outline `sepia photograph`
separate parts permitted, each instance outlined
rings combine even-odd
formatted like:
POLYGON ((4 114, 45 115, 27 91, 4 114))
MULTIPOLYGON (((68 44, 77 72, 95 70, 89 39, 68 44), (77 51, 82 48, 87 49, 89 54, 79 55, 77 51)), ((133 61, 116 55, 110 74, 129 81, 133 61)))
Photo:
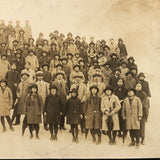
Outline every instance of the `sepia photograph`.
POLYGON ((160 0, 0 0, 0 144, 0 159, 41 159, 48 158, 53 159, 57 158, 66 159, 102 158, 108 159, 114 158, 118 159, 129 158, 160 158, 160 107, 159 109, 160 88, 160 0))

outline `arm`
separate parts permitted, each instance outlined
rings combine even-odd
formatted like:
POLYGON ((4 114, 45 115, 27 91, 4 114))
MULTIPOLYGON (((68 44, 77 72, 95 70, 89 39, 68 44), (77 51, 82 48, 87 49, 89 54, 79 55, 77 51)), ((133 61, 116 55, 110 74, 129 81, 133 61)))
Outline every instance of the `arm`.
POLYGON ((8 109, 11 109, 13 104, 13 96, 11 91, 9 87, 8 89, 8 93, 9 99, 9 106, 10 108, 8 109))
POLYGON ((142 103, 140 99, 138 97, 137 101, 138 109, 138 116, 141 120, 142 114, 142 103))
POLYGON ((124 100, 122 108, 122 115, 123 119, 126 119, 126 100, 124 100))

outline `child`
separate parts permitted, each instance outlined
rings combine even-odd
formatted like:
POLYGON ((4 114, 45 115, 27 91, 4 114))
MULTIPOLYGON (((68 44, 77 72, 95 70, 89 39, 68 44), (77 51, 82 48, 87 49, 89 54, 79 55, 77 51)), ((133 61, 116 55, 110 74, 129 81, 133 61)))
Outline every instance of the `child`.
POLYGON ((126 74, 129 70, 127 67, 127 61, 122 61, 121 64, 122 65, 118 68, 120 68, 121 72, 120 76, 124 79, 126 78, 126 74))
POLYGON ((102 113, 103 111, 102 128, 103 130, 108 131, 109 143, 111 146, 112 144, 115 145, 116 143, 116 136, 117 132, 120 128, 119 129, 119 124, 118 111, 120 110, 121 106, 120 102, 118 97, 113 94, 113 88, 109 86, 107 86, 104 91, 105 95, 102 99, 101 107, 102 113), (112 119, 113 123, 112 125, 110 119, 112 119))
POLYGON ((41 117, 43 104, 41 96, 38 93, 38 86, 36 84, 32 84, 30 87, 30 92, 27 96, 25 100, 25 105, 24 109, 25 113, 27 116, 27 123, 29 126, 30 135, 30 139, 34 138, 33 137, 33 127, 36 131, 36 139, 39 139, 39 123, 41 123, 41 117))
POLYGON ((101 132, 100 130, 102 126, 101 121, 102 121, 101 106, 101 99, 98 95, 99 90, 98 87, 93 85, 93 86, 90 87, 90 95, 86 101, 85 103, 84 110, 86 122, 86 135, 89 129, 93 138, 93 143, 97 142, 96 141, 96 136, 95 138, 96 133, 98 135, 98 139, 97 144, 100 144, 101 142, 101 132))
POLYGON ((44 63, 42 66, 43 76, 43 80, 48 83, 51 83, 52 80, 52 76, 50 72, 49 71, 49 64, 48 63, 44 63))
POLYGON ((72 71, 73 68, 73 54, 71 53, 67 53, 68 67, 69 65, 72 71))
POLYGON ((0 82, 0 103, 1 103, 0 107, 0 111, 1 121, 3 128, 3 132, 7 131, 6 130, 4 118, 5 116, 7 120, 10 127, 11 131, 14 131, 14 127, 13 129, 10 117, 10 111, 12 107, 13 103, 12 93, 10 89, 10 88, 7 87, 7 81, 4 79, 3 78, 0 82))
POLYGON ((78 143, 79 143, 78 138, 78 125, 80 122, 80 117, 82 117, 81 112, 81 103, 79 98, 77 98, 78 92, 77 94, 77 89, 75 88, 74 87, 71 91, 71 97, 69 100, 68 98, 66 110, 67 120, 67 124, 70 124, 71 126, 71 130, 73 138, 73 142, 78 143))
POLYGON ((99 52, 98 55, 98 62, 100 66, 102 66, 107 62, 107 58, 105 57, 104 52, 99 52))
POLYGON ((136 83, 136 81, 133 76, 133 73, 130 71, 129 70, 126 74, 126 78, 124 82, 126 89, 134 88, 136 83))
MULTIPOLYGON (((133 67, 137 68, 137 64, 135 64, 135 60, 134 57, 130 57, 126 60, 128 61, 127 69, 128 67, 130 71, 132 67, 133 67)), ((138 69, 137 70, 138 72, 138 69)))
POLYGON ((49 123, 49 128, 51 136, 50 140, 53 141, 53 140, 57 140, 58 129, 58 125, 59 125, 61 121, 60 117, 62 114, 62 109, 60 97, 57 93, 58 89, 55 85, 51 85, 50 88, 50 94, 46 97, 44 109, 44 114, 47 118, 47 122, 49 123), (54 135, 53 132, 53 127, 54 129, 54 135))

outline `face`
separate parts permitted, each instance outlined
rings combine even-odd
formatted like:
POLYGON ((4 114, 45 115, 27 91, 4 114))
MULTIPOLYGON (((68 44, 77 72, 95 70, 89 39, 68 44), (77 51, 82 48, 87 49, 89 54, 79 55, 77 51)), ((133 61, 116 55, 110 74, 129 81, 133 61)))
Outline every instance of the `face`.
POLYGON ((16 57, 19 58, 22 56, 20 54, 16 54, 16 57))
POLYGON ((51 89, 50 91, 52 95, 56 95, 57 91, 56 89, 51 89))
POLYGON ((38 49, 42 49, 43 46, 42 45, 38 45, 38 49))
POLYGON ((22 31, 20 31, 20 35, 23 35, 25 33, 22 31))
POLYGON ((57 77, 58 80, 60 80, 64 77, 60 74, 58 74, 57 77))
POLYGON ((44 41, 44 45, 47 45, 48 43, 48 41, 44 41))
POLYGON ((72 56, 71 55, 67 55, 67 59, 72 59, 72 56))
POLYGON ((120 75, 120 72, 119 71, 115 71, 116 76, 117 75, 120 75))
POLYGON ((27 80, 28 78, 28 77, 25 73, 22 77, 23 80, 27 80))
POLYGON ((71 93, 72 97, 76 97, 77 93, 76 95, 76 92, 73 92, 71 93))
POLYGON ((75 80, 78 84, 81 80, 81 78, 80 77, 76 77, 75 80))
POLYGON ((110 90, 106 90, 105 92, 107 96, 110 96, 112 93, 112 91, 110 90))
POLYGON ((37 88, 32 87, 34 88, 31 89, 32 93, 36 93, 37 92, 37 88))
POLYGON ((84 66, 85 63, 82 61, 80 63, 81 66, 84 66))
POLYGON ((110 39, 110 43, 113 44, 114 42, 114 40, 112 39, 110 39))
POLYGON ((123 42, 121 41, 119 41, 119 44, 123 44, 123 42))
POLYGON ((32 38, 31 40, 30 38, 29 43, 33 44, 34 40, 32 38))
POLYGON ((133 69, 132 72, 132 73, 137 74, 137 70, 133 69))
POLYGON ((86 41, 86 37, 82 37, 82 41, 86 41))
POLYGON ((133 76, 130 74, 128 74, 127 77, 131 78, 133 76))
POLYGON ((16 69, 16 65, 14 64, 10 67, 14 70, 16 69))
POLYGON ((117 81, 117 85, 119 86, 123 86, 123 80, 121 79, 117 81))
POLYGON ((81 45, 80 48, 81 50, 85 48, 81 45))
POLYGON ((130 97, 134 96, 134 90, 133 92, 132 90, 128 92, 128 96, 130 97))
POLYGON ((123 68, 126 68, 126 64, 124 62, 122 65, 123 68))
POLYGON ((60 66, 57 67, 58 70, 62 70, 62 67, 60 66))
POLYGON ((43 76, 39 75, 37 77, 38 82, 39 81, 43 80, 43 76))
POLYGON ((108 68, 111 66, 109 65, 104 66, 107 68, 108 68))
POLYGON ((81 56, 79 54, 75 54, 75 57, 78 58, 81 56))
POLYGON ((97 93, 97 89, 96 88, 92 88, 91 91, 92 94, 96 94, 97 93))
POLYGON ((143 90, 142 89, 142 86, 139 82, 136 86, 136 90, 139 91, 143 90))
POLYGON ((51 46, 53 50, 54 49, 57 47, 54 45, 51 46))
POLYGON ((2 60, 6 60, 6 56, 2 56, 2 60))
POLYGON ((93 80, 96 82, 98 82, 100 77, 99 76, 95 76, 94 78, 93 76, 93 80))
POLYGON ((74 70, 78 72, 79 71, 79 67, 75 67, 74 70))
POLYGON ((140 80, 144 80, 145 78, 142 76, 139 77, 140 80))
POLYGON ((43 70, 46 71, 48 71, 48 66, 43 66, 43 70))
POLYGON ((1 87, 5 87, 6 86, 6 82, 2 82, 0 83, 1 87))
POLYGON ((129 59, 129 63, 133 63, 133 59, 129 59))
POLYGON ((30 69, 30 64, 28 63, 26 63, 25 66, 26 69, 30 69))
POLYGON ((24 45, 24 48, 28 48, 29 46, 28 45, 24 45))
POLYGON ((32 56, 35 54, 32 52, 30 52, 29 55, 32 56))
POLYGON ((7 50, 7 55, 10 55, 11 53, 11 51, 9 50, 7 50))
POLYGON ((62 60, 62 64, 65 64, 63 65, 67 64, 67 61, 66 60, 62 60))
POLYGON ((58 60, 59 58, 59 56, 55 56, 55 59, 58 60))
POLYGON ((46 52, 44 52, 43 51, 42 56, 47 56, 46 52))
POLYGON ((116 59, 116 56, 114 55, 111 57, 114 59, 116 59))

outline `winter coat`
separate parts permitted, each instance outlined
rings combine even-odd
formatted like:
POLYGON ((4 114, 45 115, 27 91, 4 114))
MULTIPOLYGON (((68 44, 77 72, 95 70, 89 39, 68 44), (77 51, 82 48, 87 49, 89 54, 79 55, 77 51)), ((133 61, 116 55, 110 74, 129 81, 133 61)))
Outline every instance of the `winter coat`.
POLYGON ((28 80, 26 81, 21 81, 18 86, 17 89, 17 93, 16 91, 17 97, 19 100, 19 101, 16 107, 17 107, 17 115, 25 114, 24 113, 25 103, 25 99, 29 92, 29 89, 31 84, 28 80))
POLYGON ((8 61, 6 60, 0 60, 0 69, 1 67, 0 75, 0 79, 4 79, 6 75, 6 74, 10 68, 10 65, 8 61))
POLYGON ((86 129, 101 129, 102 125, 102 120, 101 105, 101 98, 99 96, 93 97, 92 95, 88 97, 85 103, 84 107, 84 111, 86 118, 86 129))
POLYGON ((67 124, 79 124, 80 122, 81 108, 81 103, 79 98, 75 97, 71 97, 71 98, 67 100, 66 112, 67 118, 67 124))
POLYGON ((119 76, 115 77, 117 76, 113 75, 110 77, 109 84, 114 90, 117 86, 117 81, 119 78, 119 76))
POLYGON ((25 106, 24 111, 26 112, 27 116, 27 124, 37 124, 41 123, 42 119, 41 120, 42 108, 43 105, 41 96, 40 96, 37 94, 33 95, 29 94, 26 97, 25 102, 25 106))
POLYGON ((44 71, 43 69, 43 80, 48 83, 51 83, 52 79, 52 76, 50 72, 48 71, 44 71))
POLYGON ((104 96, 102 99, 101 106, 101 110, 103 114, 102 121, 102 129, 106 131, 108 131, 108 127, 106 123, 106 119, 107 120, 109 116, 105 114, 112 112, 113 110, 114 114, 112 115, 113 123, 113 130, 117 131, 118 130, 120 129, 119 125, 119 121, 118 112, 120 110, 121 106, 120 102, 118 97, 112 94, 110 100, 109 100, 108 96, 104 96))
POLYGON ((82 49, 79 50, 80 56, 83 60, 84 58, 84 60, 87 64, 88 61, 88 57, 87 52, 85 49, 81 50, 82 49))
POLYGON ((121 72, 120 76, 124 79, 126 79, 126 73, 130 70, 126 67, 127 68, 124 68, 120 66, 119 69, 120 67, 121 72))
POLYGON ((142 104, 140 98, 139 98, 136 96, 134 96, 134 97, 131 104, 130 103, 128 96, 124 101, 122 109, 122 117, 125 117, 126 119, 126 129, 129 130, 139 130, 140 128, 140 122, 138 118, 138 117, 142 117, 142 104))
POLYGON ((46 63, 50 64, 50 57, 48 56, 40 56, 39 59, 39 64, 41 68, 43 64, 46 63))
POLYGON ((123 57, 128 55, 127 52, 125 44, 122 44, 118 43, 118 46, 120 50, 120 56, 123 57))
POLYGON ((51 60, 49 70, 52 75, 53 75, 53 72, 56 67, 56 65, 60 63, 60 61, 58 60, 51 60))
POLYGON ((68 53, 72 53, 73 55, 78 52, 77 46, 74 44, 70 44, 68 47, 68 53))
POLYGON ((11 89, 13 97, 13 103, 15 101, 16 97, 16 93, 17 87, 20 81, 20 73, 15 70, 12 70, 8 71, 5 77, 5 78, 7 81, 7 86, 11 89))
POLYGON ((126 78, 124 82, 125 88, 127 89, 134 88, 136 84, 136 82, 134 78, 126 78))
POLYGON ((39 68, 39 64, 38 59, 35 55, 31 56, 29 55, 25 58, 25 62, 30 62, 31 66, 32 69, 35 70, 38 68, 39 68))
POLYGON ((71 69, 69 65, 63 65, 63 70, 65 73, 68 79, 69 79, 70 73, 71 73, 71 69))
POLYGON ((82 76, 83 78, 82 77, 82 82, 86 81, 85 80, 84 74, 80 71, 77 72, 73 70, 70 75, 70 82, 73 83, 75 82, 74 77, 74 76, 79 75, 77 76, 82 76))
POLYGON ((29 74, 28 81, 31 83, 35 82, 36 76, 35 71, 32 69, 26 70, 28 69, 24 69, 23 71, 22 69, 22 73, 24 71, 28 73, 29 74))
POLYGON ((0 116, 10 116, 10 109, 12 108, 13 102, 12 92, 11 92, 10 88, 6 87, 4 90, 4 91, 3 93, 1 86, 0 89, 0 105, 1 103, 0 108, 0 116))
POLYGON ((46 82, 42 80, 43 81, 37 81, 36 83, 38 87, 38 94, 41 96, 42 100, 43 107, 42 108, 42 113, 44 110, 44 106, 45 100, 47 96, 49 93, 49 83, 46 82))
POLYGON ((109 84, 110 77, 112 76, 112 70, 111 69, 107 69, 104 67, 102 67, 101 70, 102 74, 103 72, 104 78, 104 82, 107 87, 109 84))
POLYGON ((120 66, 119 60, 115 59, 117 60, 111 59, 107 62, 112 66, 110 68, 113 72, 114 70, 114 69, 120 66))
POLYGON ((20 74, 21 72, 24 68, 25 63, 24 58, 21 57, 19 60, 17 57, 15 61, 16 65, 17 68, 16 69, 20 74))
POLYGON ((124 86, 120 87, 117 86, 114 91, 114 93, 119 99, 120 100, 124 100, 125 97, 126 99, 127 94, 127 90, 124 86))
POLYGON ((88 70, 86 66, 82 66, 84 67, 80 67, 80 70, 83 74, 85 78, 85 82, 87 82, 88 78, 88 70))
POLYGON ((56 95, 53 95, 49 94, 46 98, 44 108, 44 112, 48 113, 46 114, 47 118, 47 123, 52 124, 60 124, 60 112, 62 112, 62 109, 60 96, 56 95))
POLYGON ((130 71, 132 68, 137 68, 137 72, 138 70, 137 64, 133 63, 129 63, 128 62, 127 67, 130 71))

